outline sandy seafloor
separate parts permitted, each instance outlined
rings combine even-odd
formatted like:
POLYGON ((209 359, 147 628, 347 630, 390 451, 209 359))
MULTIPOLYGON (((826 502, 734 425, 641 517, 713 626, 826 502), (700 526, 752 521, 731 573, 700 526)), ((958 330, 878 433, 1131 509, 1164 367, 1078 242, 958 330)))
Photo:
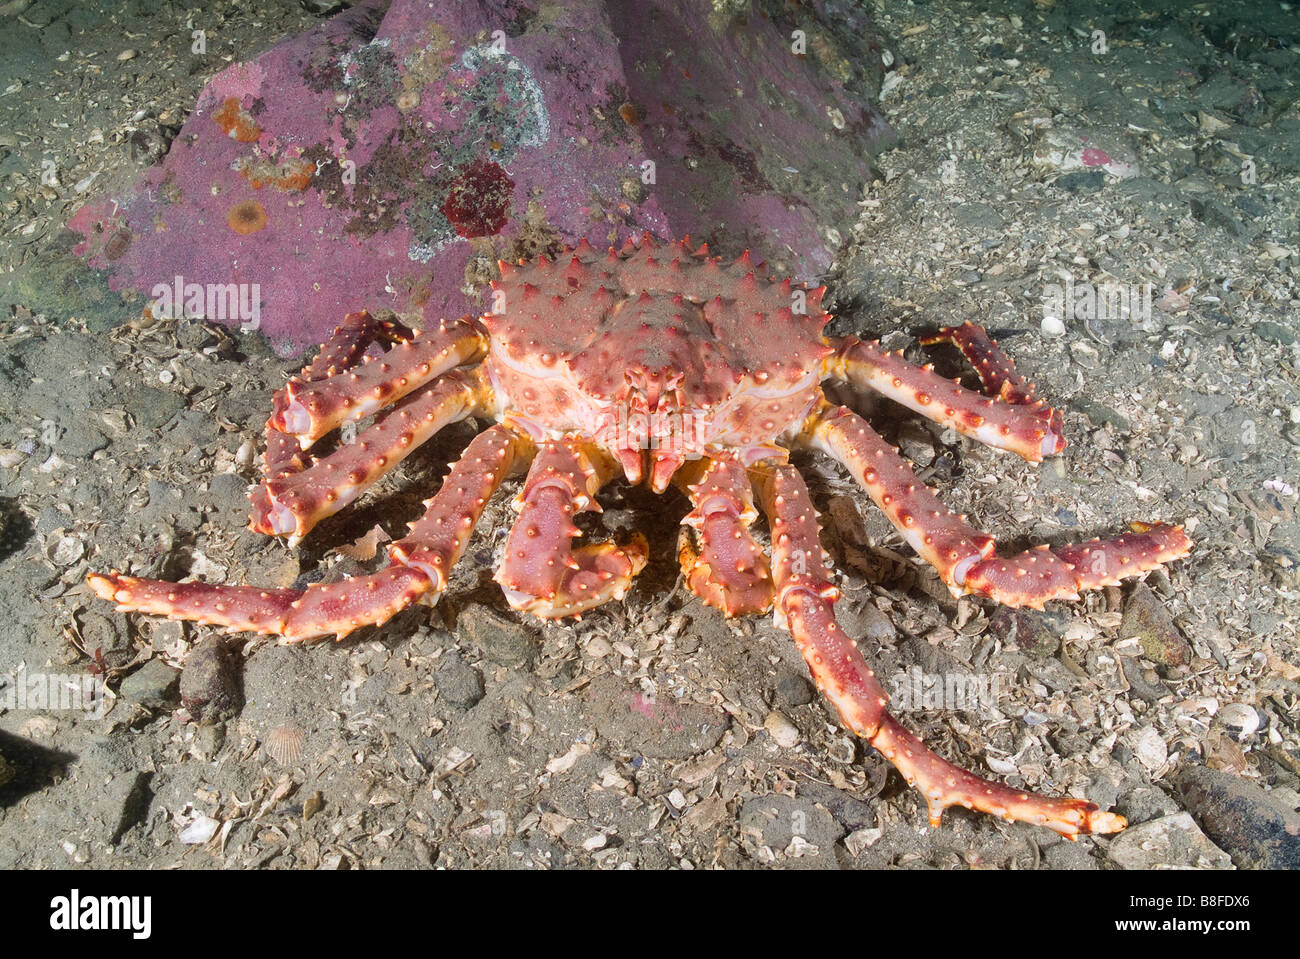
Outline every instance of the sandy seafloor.
POLYGON ((1013 548, 1121 532, 1130 519, 1186 522, 1196 546, 1191 556, 1145 581, 1018 617, 950 596, 846 477, 820 457, 802 457, 845 594, 842 615, 887 678, 908 669, 998 678, 991 712, 912 709, 901 714, 937 751, 990 777, 1056 795, 1086 796, 1130 819, 1127 833, 1067 843, 1048 830, 955 810, 932 829, 923 802, 870 748, 852 741, 812 690, 794 644, 764 616, 728 623, 684 590, 673 557, 683 500, 615 489, 604 522, 647 532, 653 560, 624 603, 541 629, 514 616, 489 576, 509 516, 508 495, 493 503, 444 600, 338 642, 287 648, 244 636, 230 641, 244 706, 222 725, 185 724, 153 675, 216 631, 116 613, 81 586, 86 571, 129 566, 157 575, 283 585, 326 563, 334 575, 368 567, 332 552, 379 525, 399 536, 471 430, 451 429, 293 553, 246 530, 246 491, 271 394, 300 363, 277 358, 255 338, 186 322, 92 332, 86 321, 105 291, 65 302, 49 296, 50 263, 66 263, 65 222, 89 173, 128 163, 130 134, 180 124, 210 71, 310 26, 316 18, 294 2, 210 4, 223 45, 207 71, 184 59, 121 57, 186 19, 179 4, 86 6, 58 1, 4 4, 0 29, 0 260, 10 275, 0 327, 0 676, 39 671, 85 675, 98 647, 118 695, 102 719, 67 711, 0 708, 0 866, 250 868, 492 867, 1071 868, 1258 866, 1268 861, 1268 824, 1295 816, 1300 780, 1297 503, 1300 112, 1300 20, 1277 4, 1212 12, 1207 4, 882 3, 876 17, 892 58, 880 107, 901 138, 862 189, 862 219, 829 277, 839 332, 859 332, 959 375, 956 354, 917 348, 914 335, 970 317, 988 325, 1066 421, 1066 453, 1036 468, 881 404, 871 415, 953 505, 1013 548), (1043 323, 1042 290, 1061 270, 1081 283, 1154 284, 1151 315, 1043 323), (1050 130, 1083 132, 1138 165, 1129 179, 1054 162, 1050 130), (649 732, 627 701, 652 690, 679 720, 649 732), (1247 801, 1196 788, 1207 768, 1247 801), (58 185, 39 183, 45 157, 57 159, 58 185), (1092 53, 1092 30, 1107 34, 1108 53, 1092 53))

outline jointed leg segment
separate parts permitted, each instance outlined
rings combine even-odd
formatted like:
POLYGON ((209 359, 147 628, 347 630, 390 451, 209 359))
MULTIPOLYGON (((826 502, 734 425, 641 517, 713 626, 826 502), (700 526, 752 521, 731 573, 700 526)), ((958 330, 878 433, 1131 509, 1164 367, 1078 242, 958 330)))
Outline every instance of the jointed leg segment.
POLYGON ((975 369, 980 378, 985 393, 1013 404, 1030 405, 1035 403, 1034 386, 1016 371, 1012 362, 982 326, 965 321, 961 326, 943 328, 933 335, 920 338, 923 346, 949 342, 959 349, 975 369))
MULTIPOLYGON (((392 344, 410 339, 414 334, 410 329, 394 321, 378 321, 366 311, 349 313, 315 357, 299 374, 297 379, 304 383, 313 383, 350 369, 361 361, 368 347, 377 341, 392 344)), ((263 460, 264 482, 249 495, 253 506, 250 529, 274 536, 274 530, 265 526, 264 519, 271 510, 267 482, 284 479, 300 472, 310 466, 310 459, 304 455, 298 437, 281 431, 268 421, 265 431, 265 448, 263 460)))
MULTIPOLYGON (((899 353, 890 353, 881 349, 878 344, 847 336, 830 366, 831 374, 860 388, 873 390, 941 424, 993 447, 1012 451, 1032 463, 1065 449, 1061 416, 1042 401, 1032 399, 1032 392, 1009 390, 1006 396, 983 397, 935 373, 931 366, 917 367, 906 362, 899 353)), ((996 381, 1001 385, 1011 381, 986 379, 986 385, 996 381)), ((1011 370, 1007 359, 1005 370, 1011 370)))
POLYGON ((1043 797, 985 780, 940 758, 887 712, 887 697, 857 648, 834 620, 833 605, 840 595, 829 580, 817 534, 817 519, 803 481, 792 467, 781 466, 757 477, 763 505, 772 529, 777 621, 791 632, 819 688, 835 706, 846 725, 889 759, 909 784, 925 795, 932 825, 938 826, 943 809, 955 805, 1045 826, 1071 839, 1075 834, 1112 832, 1124 827, 1124 819, 1083 800, 1043 797))
POLYGON ((288 535, 290 546, 295 545, 321 520, 339 511, 445 426, 470 415, 486 405, 487 383, 481 368, 465 371, 453 370, 410 394, 353 441, 298 472, 264 481, 255 508, 252 529, 272 535, 288 535))
POLYGON ((1006 605, 1040 608, 1051 599, 1077 599, 1079 590, 1111 584, 1186 555, 1191 545, 1181 527, 1160 524, 1135 524, 1133 533, 1115 539, 1054 548, 1038 547, 1008 558, 994 554, 994 538, 969 526, 916 477, 909 464, 860 417, 843 407, 825 409, 813 428, 813 444, 847 468, 921 557, 933 566, 954 594, 973 593, 984 595, 1006 605))
POLYGON ((155 581, 116 574, 91 574, 87 581, 100 597, 118 603, 119 610, 144 612, 258 633, 277 635, 293 641, 334 634, 341 637, 364 625, 380 624, 416 600, 432 595, 434 600, 445 586, 448 569, 458 560, 488 499, 518 460, 528 454, 527 441, 499 425, 477 436, 467 448, 406 538, 389 547, 391 565, 377 573, 328 584, 313 584, 302 590, 155 581))

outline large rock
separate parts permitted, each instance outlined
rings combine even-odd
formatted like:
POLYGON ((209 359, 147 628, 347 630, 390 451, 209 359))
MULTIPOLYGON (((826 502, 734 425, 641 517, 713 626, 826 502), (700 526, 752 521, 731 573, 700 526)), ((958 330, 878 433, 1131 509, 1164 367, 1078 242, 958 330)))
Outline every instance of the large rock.
POLYGON ((666 240, 687 233, 728 255, 750 247, 796 278, 809 280, 825 269, 853 223, 870 156, 891 133, 869 104, 880 74, 880 48, 865 12, 826 0, 791 7, 776 1, 604 3, 599 0, 392 0, 369 0, 247 63, 235 63, 210 80, 162 163, 79 210, 69 225, 85 238, 77 252, 110 273, 111 285, 143 292, 154 313, 201 315, 262 330, 284 356, 321 342, 346 313, 362 308, 423 309, 431 320, 481 307, 461 291, 468 281, 481 291, 498 258, 537 254, 587 235, 595 244, 616 244, 647 229, 666 240), (164 287, 177 279, 182 304, 164 301, 164 287), (188 284, 203 286, 200 303, 188 284))
POLYGON ((1189 766, 1178 776, 1177 784, 1187 808, 1205 833, 1217 846, 1229 854, 1239 868, 1300 869, 1300 815, 1277 804, 1259 786, 1238 776, 1201 766, 1189 766))

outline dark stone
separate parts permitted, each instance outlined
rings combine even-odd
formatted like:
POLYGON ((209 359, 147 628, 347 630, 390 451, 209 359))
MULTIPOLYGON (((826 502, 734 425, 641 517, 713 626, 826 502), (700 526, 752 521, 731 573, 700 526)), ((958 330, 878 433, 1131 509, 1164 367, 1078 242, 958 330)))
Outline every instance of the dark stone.
POLYGON ((452 653, 444 656, 440 665, 433 675, 433 679, 441 697, 458 708, 467 709, 471 708, 483 699, 485 692, 484 682, 478 671, 464 662, 458 654, 452 653))
POLYGON ((798 790, 799 797, 825 807, 844 828, 848 832, 876 826, 878 822, 877 808, 872 804, 864 801, 849 793, 829 785, 811 780, 799 783, 798 790))
POLYGON ((238 713, 242 705, 242 699, 235 662, 223 639, 213 637, 195 646, 186 657, 180 680, 181 703, 195 719, 207 724, 224 721, 238 713))
POLYGON ((1289 346, 1298 341, 1295 333, 1283 325, 1272 321, 1265 320, 1256 323, 1253 328, 1253 332, 1260 338, 1275 345, 1289 346))
POLYGON ((803 676, 790 672, 785 672, 779 678, 777 684, 777 698, 782 705, 789 706, 800 706, 809 704, 815 699, 816 691, 812 684, 803 676))
POLYGON ((461 610, 457 618, 456 628, 459 639, 482 650, 491 661, 504 665, 527 669, 532 666, 536 658, 538 644, 532 632, 522 625, 483 605, 471 605, 461 610))
POLYGON ((123 697, 150 708, 164 708, 174 695, 179 678, 179 673, 158 659, 152 659, 139 669, 132 673, 123 680, 119 688, 119 694, 123 697))
POLYGON ((1155 703, 1169 694, 1169 690, 1158 678, 1152 679, 1147 676, 1144 668, 1136 657, 1122 656, 1120 660, 1121 667, 1133 693, 1147 702, 1155 703))
POLYGON ((1188 810, 1209 838, 1229 855, 1239 868, 1277 869, 1300 869, 1300 814, 1277 805, 1260 787, 1240 777, 1203 766, 1189 766, 1178 775, 1177 785, 1188 810))
POLYGON ((989 629, 992 634, 1033 656, 1046 657, 1054 655, 1060 646, 1060 639, 1066 624, 1066 617, 1058 613, 1048 613, 1025 608, 1000 607, 990 620, 989 629))
POLYGON ((897 639, 897 630, 888 616, 870 601, 861 603, 844 603, 835 611, 840 623, 847 633, 861 643, 867 644, 866 648, 871 649, 892 645, 897 639))
POLYGON ((1224 229, 1236 236, 1243 236, 1248 234, 1249 230, 1239 216, 1230 208, 1217 200, 1204 197, 1195 197, 1190 202, 1191 209, 1195 218, 1209 225, 1216 226, 1224 229))
POLYGON ((1092 193, 1104 188, 1106 182, 1104 170, 1099 168, 1090 170, 1077 170, 1062 175, 1056 179, 1055 185, 1071 194, 1092 193))
POLYGON ((1120 639, 1137 637, 1141 643, 1144 657, 1162 666, 1183 666, 1190 662, 1191 646, 1176 626, 1167 608, 1144 583, 1138 583, 1132 589, 1126 601, 1120 626, 1120 639))
POLYGON ((1240 210, 1253 218, 1260 219, 1269 216, 1269 208, 1253 197, 1246 194, 1242 194, 1235 199, 1234 205, 1240 210))

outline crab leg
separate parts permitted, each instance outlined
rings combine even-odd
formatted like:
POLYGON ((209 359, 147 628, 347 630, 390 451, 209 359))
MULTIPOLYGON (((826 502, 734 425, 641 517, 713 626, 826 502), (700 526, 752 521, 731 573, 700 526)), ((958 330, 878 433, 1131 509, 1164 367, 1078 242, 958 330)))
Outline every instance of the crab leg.
MULTIPOLYGON (((300 372, 298 379, 304 382, 314 382, 351 368, 360 362, 367 348, 374 342, 396 343, 410 338, 414 332, 394 321, 377 321, 366 310, 349 314, 321 348, 313 361, 300 372)), ((268 422, 265 431, 265 450, 263 460, 263 477, 268 481, 292 475, 306 469, 311 463, 303 455, 297 438, 282 432, 268 422)), ((269 511, 270 505, 264 482, 249 493, 253 508, 250 526, 254 531, 270 532, 259 528, 259 517, 269 511)))
POLYGON ((302 590, 220 585, 196 582, 175 583, 118 575, 89 574, 87 581, 100 598, 116 602, 118 611, 136 611, 244 631, 278 635, 291 642, 335 633, 340 639, 360 626, 383 623, 431 589, 431 583, 421 570, 391 565, 380 572, 325 585, 313 584, 302 590))
POLYGON ((879 726, 888 698, 855 645, 835 620, 833 605, 842 595, 833 584, 820 541, 817 518, 803 481, 794 468, 784 464, 765 472, 755 468, 753 473, 764 513, 768 516, 772 540, 772 572, 775 593, 774 612, 776 624, 791 633, 819 689, 826 695, 849 727, 860 735, 871 736, 879 726))
POLYGON ((546 442, 534 460, 524 484, 513 505, 520 512, 510 532, 504 558, 495 576, 512 607, 545 618, 558 618, 579 613, 615 598, 621 599, 646 562, 649 547, 639 534, 621 548, 610 542, 586 545, 574 551, 570 541, 581 533, 572 521, 577 511, 600 511, 594 495, 614 476, 618 464, 595 445, 576 438, 546 442))
POLYGON ((270 535, 288 535, 290 545, 295 545, 321 520, 339 511, 441 429, 486 407, 490 393, 485 373, 478 368, 464 371, 454 370, 416 390, 349 444, 343 446, 304 469, 265 481, 254 504, 251 529, 270 535))
POLYGON ((993 447, 1012 451, 1031 462, 1040 462, 1044 457, 1062 452, 1066 444, 1062 432, 1061 415, 1040 400, 1027 403, 1007 401, 998 397, 984 397, 936 374, 931 366, 917 367, 903 360, 901 353, 883 351, 876 342, 865 342, 849 335, 842 341, 835 355, 827 361, 828 374, 862 389, 871 389, 943 425, 993 447))
POLYGON ((921 345, 932 345, 948 342, 960 349, 979 375, 985 393, 1013 404, 1030 405, 1034 403, 1034 386, 1016 371, 1010 357, 1005 354, 982 326, 969 322, 965 322, 959 326, 942 328, 936 334, 920 338, 921 345))
POLYGON ((844 407, 824 409, 812 428, 813 445, 846 466, 918 554, 933 566, 955 595, 976 592, 1005 605, 1039 608, 1052 599, 1077 599, 1079 591, 1117 583, 1121 578, 1141 573, 1188 554, 1191 544, 1181 527, 1158 524, 1134 524, 1134 532, 1110 541, 1097 541, 1048 549, 1045 545, 1008 558, 994 555, 994 538, 971 527, 916 478, 909 464, 861 418, 844 407))
POLYGON ((390 546, 388 550, 391 561, 422 570, 433 584, 434 595, 424 599, 431 604, 446 587, 450 572, 461 556, 488 502, 506 477, 529 461, 536 451, 527 436, 499 423, 477 435, 452 467, 435 496, 425 501, 426 511, 419 520, 409 526, 408 535, 390 546))
POLYGON ((447 572, 460 555, 486 503, 510 469, 527 452, 526 441, 499 425, 481 434, 472 441, 407 537, 389 547, 391 565, 376 573, 329 584, 313 584, 302 590, 169 582, 111 574, 91 574, 86 581, 101 598, 116 602, 119 611, 137 611, 257 633, 279 635, 291 642, 335 633, 340 639, 360 626, 382 623, 414 601, 431 593, 434 601, 446 584, 447 572))
POLYGON ((926 799, 931 825, 938 827, 944 809, 957 805, 1018 821, 1043 825, 1071 839, 1075 834, 1112 832, 1124 827, 1125 819, 1084 800, 1043 797, 985 780, 942 759, 901 726, 887 711, 887 697, 853 640, 846 636, 834 618, 833 606, 840 592, 831 584, 819 540, 816 515, 802 479, 792 466, 781 466, 755 474, 764 511, 768 515, 772 532, 776 622, 790 631, 817 685, 833 704, 848 727, 882 753, 926 799))
POLYGON ((320 380, 292 379, 275 397, 268 427, 296 437, 303 449, 346 421, 361 419, 408 394, 452 368, 475 359, 486 350, 486 337, 467 319, 441 323, 437 329, 419 331, 378 357, 365 357, 353 371, 340 370, 320 380))
POLYGON ((771 606, 773 597, 771 575, 767 559, 748 529, 757 516, 746 471, 738 462, 728 459, 699 459, 678 471, 673 480, 690 496, 693 508, 681 522, 702 540, 702 552, 695 549, 690 532, 683 531, 679 549, 679 559, 689 587, 708 604, 721 610, 728 616, 764 612, 771 606))

